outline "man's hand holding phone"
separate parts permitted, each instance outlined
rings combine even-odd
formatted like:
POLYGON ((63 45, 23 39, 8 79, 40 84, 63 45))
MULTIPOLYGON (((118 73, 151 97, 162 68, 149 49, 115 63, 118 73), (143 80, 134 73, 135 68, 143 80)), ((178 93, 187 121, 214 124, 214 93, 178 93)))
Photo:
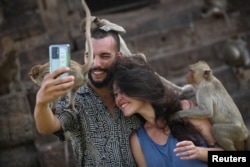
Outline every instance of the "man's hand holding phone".
POLYGON ((47 104, 55 100, 60 96, 62 96, 68 93, 69 89, 71 88, 74 83, 74 76, 70 76, 68 75, 70 71, 69 64, 70 66, 70 48, 69 44, 62 44, 58 45, 50 45, 49 50, 49 58, 50 70, 50 74, 45 76, 43 82, 39 91, 37 95, 37 102, 41 104, 47 104), (66 77, 63 76, 68 76, 66 77))

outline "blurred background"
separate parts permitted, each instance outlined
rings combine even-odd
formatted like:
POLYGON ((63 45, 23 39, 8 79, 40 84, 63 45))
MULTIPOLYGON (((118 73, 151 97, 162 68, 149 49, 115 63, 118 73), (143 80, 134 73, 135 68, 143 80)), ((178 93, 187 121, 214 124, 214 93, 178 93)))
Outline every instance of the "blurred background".
MULTIPOLYGON (((93 15, 107 19, 124 27, 128 31, 123 36, 132 52, 142 52, 146 54, 148 62, 155 68, 158 73, 180 86, 185 84, 185 76, 188 71, 188 65, 201 60, 206 60, 213 70, 214 74, 223 84, 235 101, 240 110, 247 125, 250 129, 250 58, 249 54, 250 48, 250 0, 244 0, 136 0, 86 0, 93 15)), ((69 43, 71 47, 71 58, 83 64, 84 37, 80 30, 80 22, 85 16, 80 0, 0 0, 0 130, 0 167, 66 167, 64 148, 64 143, 53 135, 41 135, 37 133, 34 123, 33 113, 38 87, 34 85, 28 75, 31 68, 35 65, 48 62, 48 48, 49 44, 69 43)), ((69 166, 76 167, 70 145, 68 145, 70 156, 69 166)))

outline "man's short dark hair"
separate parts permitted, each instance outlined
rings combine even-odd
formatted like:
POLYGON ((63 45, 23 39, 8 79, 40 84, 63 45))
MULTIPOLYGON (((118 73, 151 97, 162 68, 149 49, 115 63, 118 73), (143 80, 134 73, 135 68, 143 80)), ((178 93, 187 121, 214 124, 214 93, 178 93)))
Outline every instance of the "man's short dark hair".
POLYGON ((104 38, 108 36, 112 36, 114 39, 116 46, 115 45, 117 53, 119 50, 120 52, 120 40, 118 32, 112 30, 108 31, 105 31, 99 28, 96 28, 92 30, 91 33, 91 37, 95 39, 100 39, 104 38))

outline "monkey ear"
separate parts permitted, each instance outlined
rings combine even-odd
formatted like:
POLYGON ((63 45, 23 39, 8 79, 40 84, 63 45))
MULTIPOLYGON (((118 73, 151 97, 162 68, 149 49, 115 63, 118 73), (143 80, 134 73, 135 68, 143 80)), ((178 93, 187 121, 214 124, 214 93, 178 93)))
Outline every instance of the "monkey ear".
POLYGON ((33 80, 37 79, 38 76, 40 71, 40 65, 37 65, 33 67, 32 68, 29 73, 30 78, 33 80))
POLYGON ((210 78, 211 70, 204 70, 204 77, 205 79, 209 79, 210 78))

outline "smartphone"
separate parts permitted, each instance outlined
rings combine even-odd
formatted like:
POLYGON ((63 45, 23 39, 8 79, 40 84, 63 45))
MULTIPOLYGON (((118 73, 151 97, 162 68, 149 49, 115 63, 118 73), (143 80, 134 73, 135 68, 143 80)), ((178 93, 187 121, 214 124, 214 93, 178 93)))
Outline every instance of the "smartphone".
MULTIPOLYGON (((50 73, 60 68, 65 67, 69 67, 70 65, 71 56, 70 53, 70 44, 54 44, 49 46, 49 55, 50 69, 50 73)), ((68 76, 68 73, 64 73, 59 76, 59 77, 68 76)))

